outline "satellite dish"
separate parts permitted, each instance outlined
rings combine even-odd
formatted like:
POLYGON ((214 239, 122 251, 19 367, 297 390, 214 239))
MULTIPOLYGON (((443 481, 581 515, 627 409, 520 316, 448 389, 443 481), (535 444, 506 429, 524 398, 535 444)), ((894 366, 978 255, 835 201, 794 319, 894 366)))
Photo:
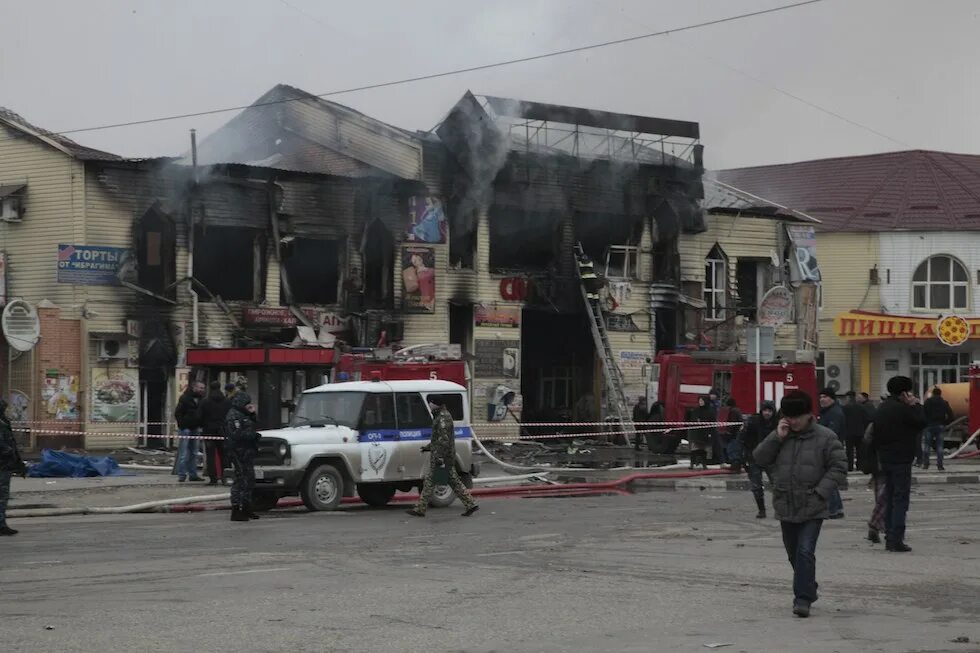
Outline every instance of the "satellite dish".
POLYGON ((7 304, 0 319, 0 325, 8 343, 14 350, 22 352, 31 351, 40 338, 40 322, 35 308, 28 302, 21 300, 13 300, 7 304))

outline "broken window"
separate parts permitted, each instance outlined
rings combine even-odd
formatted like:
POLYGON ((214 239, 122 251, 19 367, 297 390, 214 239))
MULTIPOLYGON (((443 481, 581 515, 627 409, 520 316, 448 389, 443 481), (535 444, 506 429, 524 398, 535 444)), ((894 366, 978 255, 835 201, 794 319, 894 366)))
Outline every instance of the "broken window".
POLYGON ((574 219, 575 239, 581 243, 586 254, 600 264, 605 263, 606 277, 625 279, 638 278, 638 245, 642 232, 642 219, 616 214, 576 212, 574 219))
POLYGON ((475 256, 477 248, 477 230, 478 214, 475 209, 466 209, 462 203, 457 202, 449 207, 449 258, 450 266, 462 269, 473 269, 475 256))
POLYGON ((139 286, 156 294, 171 298, 175 297, 176 267, 176 226, 172 219, 153 204, 138 222, 136 226, 137 265, 138 273, 137 282, 139 286))
POLYGON ((727 273, 727 258, 717 243, 711 250, 705 260, 704 300, 707 306, 705 315, 707 320, 721 321, 726 319, 727 273))
POLYGON ((491 272, 503 272, 519 270, 547 270, 550 264, 554 261, 557 237, 556 232, 557 219, 555 213, 527 211, 520 209, 493 207, 490 213, 489 227, 490 237, 490 259, 489 264, 491 272))
POLYGON ((381 220, 375 219, 365 230, 361 248, 364 272, 363 287, 364 308, 390 308, 393 304, 393 290, 394 240, 390 232, 381 220))
POLYGON ((308 304, 336 304, 338 296, 339 276, 339 255, 340 249, 338 240, 324 240, 309 238, 294 238, 282 247, 283 264, 288 280, 294 302, 308 304))
POLYGON ((638 260, 638 247, 625 245, 617 245, 608 247, 606 258, 605 275, 607 278, 620 279, 639 279, 638 260))
MULTIPOLYGON (((261 301, 265 268, 265 241, 263 231, 233 227, 212 226, 202 227, 198 225, 195 229, 194 256, 194 278, 212 294, 230 301, 261 301)), ((207 293, 201 298, 207 301, 207 293)))
POLYGON ((736 282, 738 298, 738 312, 754 321, 759 304, 765 292, 772 284, 772 265, 770 259, 739 259, 736 264, 736 282))

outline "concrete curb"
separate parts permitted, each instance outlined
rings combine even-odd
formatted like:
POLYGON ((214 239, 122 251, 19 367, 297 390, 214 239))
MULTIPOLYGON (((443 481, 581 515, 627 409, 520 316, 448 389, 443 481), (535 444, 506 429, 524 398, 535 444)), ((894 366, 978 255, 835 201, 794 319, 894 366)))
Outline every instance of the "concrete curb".
MULTIPOLYGON (((631 482, 627 489, 634 491, 651 490, 664 490, 687 491, 693 490, 706 491, 749 491, 750 483, 745 477, 739 479, 699 478, 677 479, 641 479, 631 482)), ((933 475, 918 477, 913 476, 912 483, 913 487, 928 485, 965 485, 980 484, 980 474, 963 474, 933 475)), ((850 482, 849 486, 841 489, 862 489, 867 480, 860 480, 856 482, 850 482)))

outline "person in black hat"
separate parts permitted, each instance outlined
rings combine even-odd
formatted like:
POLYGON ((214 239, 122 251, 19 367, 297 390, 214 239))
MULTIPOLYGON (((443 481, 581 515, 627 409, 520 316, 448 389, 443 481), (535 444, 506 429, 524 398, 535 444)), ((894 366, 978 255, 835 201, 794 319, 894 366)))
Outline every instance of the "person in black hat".
POLYGON ((817 592, 815 550, 823 521, 830 516, 829 504, 833 495, 846 478, 847 470, 844 448, 834 431, 817 424, 812 414, 813 406, 811 397, 798 389, 785 394, 781 402, 781 418, 775 430, 758 445, 753 453, 756 464, 769 468, 772 476, 773 509, 781 525, 784 546, 794 573, 793 586, 794 594, 793 613, 800 617, 809 617, 811 604, 818 599, 817 592))
POLYGON ((887 382, 889 395, 880 405, 874 417, 872 443, 877 454, 881 473, 885 481, 885 510, 886 550, 893 552, 908 552, 912 549, 905 542, 906 517, 910 502, 912 465, 916 457, 916 447, 917 435, 927 426, 924 411, 913 391, 913 381, 906 376, 894 376, 887 382))

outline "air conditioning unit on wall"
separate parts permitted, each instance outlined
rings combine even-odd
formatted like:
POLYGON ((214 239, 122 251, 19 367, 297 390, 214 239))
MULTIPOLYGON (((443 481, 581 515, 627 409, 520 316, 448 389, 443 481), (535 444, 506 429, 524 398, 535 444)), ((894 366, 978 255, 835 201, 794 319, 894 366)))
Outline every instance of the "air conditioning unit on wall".
POLYGON ((827 360, 825 363, 824 372, 825 386, 832 388, 838 395, 842 395, 852 389, 851 368, 849 361, 841 361, 827 360))
POLYGON ((98 341, 98 358, 103 360, 124 359, 128 359, 129 355, 129 341, 121 339, 107 338, 98 341))

